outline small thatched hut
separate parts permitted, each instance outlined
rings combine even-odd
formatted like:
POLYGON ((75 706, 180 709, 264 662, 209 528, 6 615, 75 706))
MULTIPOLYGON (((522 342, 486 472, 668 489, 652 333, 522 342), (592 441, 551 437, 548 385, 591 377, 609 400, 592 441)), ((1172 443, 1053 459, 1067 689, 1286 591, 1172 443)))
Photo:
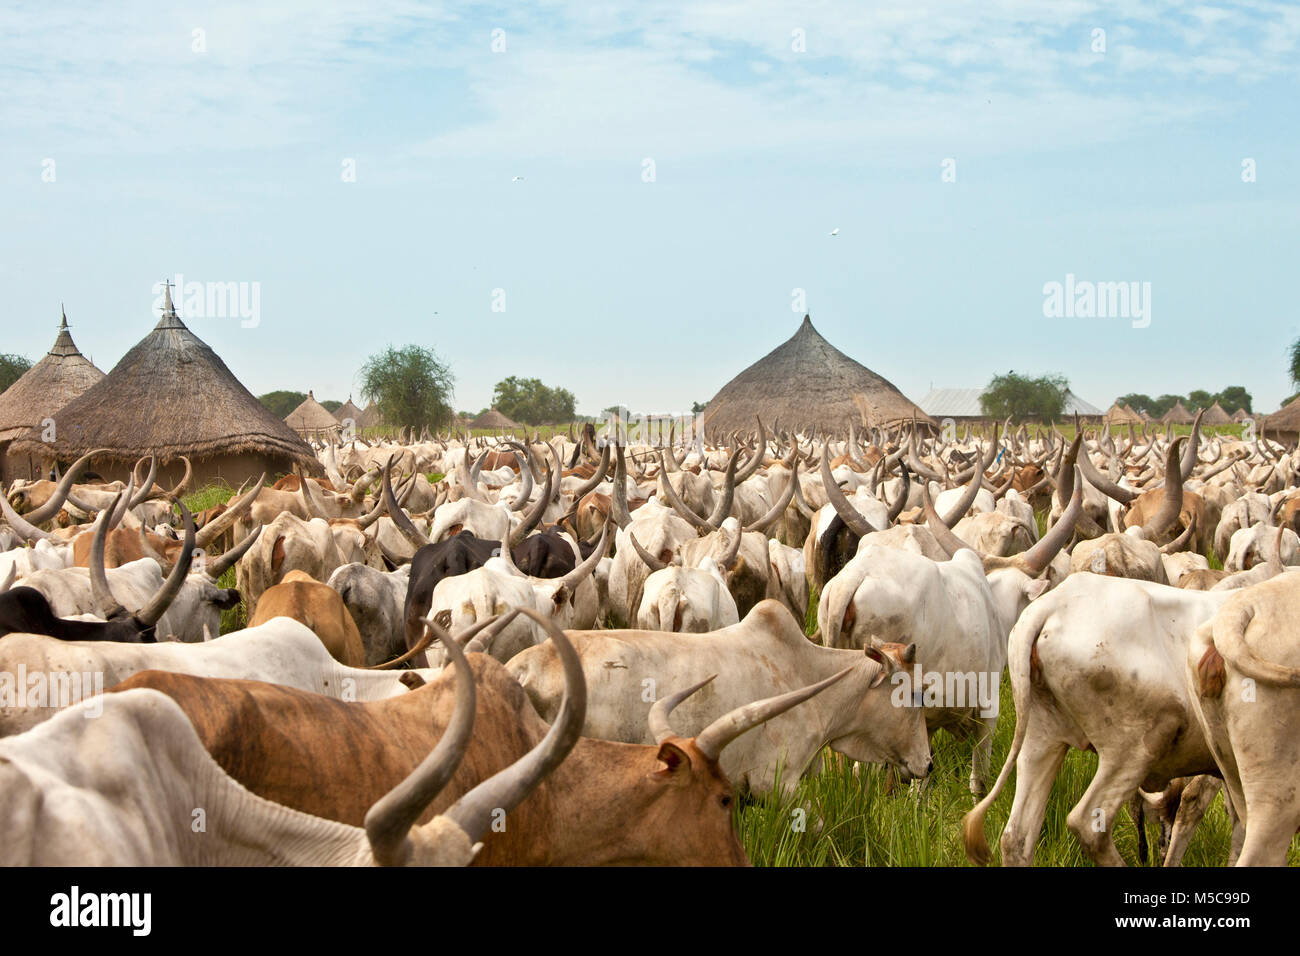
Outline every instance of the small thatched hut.
POLYGON ((358 418, 357 423, 358 427, 366 429, 380 427, 383 423, 383 418, 375 402, 371 401, 358 418))
POLYGON ((364 412, 353 403, 352 397, 350 394, 347 401, 336 410, 333 414, 335 418, 339 423, 343 423, 349 420, 357 427, 362 427, 361 422, 364 412))
POLYGON ((1213 425, 1215 426, 1232 424, 1232 419, 1216 399, 1213 405, 1206 409, 1202 417, 1202 425, 1213 425))
POLYGON ((1238 408, 1231 416, 1232 421, 1239 424, 1252 417, 1251 413, 1247 412, 1244 408, 1238 408))
POLYGON ((1160 418, 1161 424, 1185 424, 1189 425, 1193 423, 1195 417, 1191 412, 1190 413, 1179 399, 1173 407, 1160 418))
POLYGON ((325 438, 336 434, 340 427, 339 422, 327 409, 314 399, 314 394, 310 389, 307 398, 284 419, 285 423, 300 436, 306 439, 315 438, 325 438))
POLYGON ((1143 417, 1129 407, 1115 402, 1105 414, 1102 419, 1103 423, 1114 425, 1125 425, 1129 424, 1138 425, 1143 423, 1143 417))
POLYGON ((473 429, 517 429, 523 427, 494 408, 490 408, 489 410, 481 414, 470 423, 469 427, 473 429))
POLYGON ((104 373, 81 353, 71 338, 64 311, 54 345, 46 355, 0 395, 0 479, 6 484, 17 478, 42 478, 40 456, 29 454, 11 454, 8 449, 11 442, 48 419, 52 419, 66 405, 104 378, 104 373))
POLYGON ((756 429, 755 416, 760 417, 766 426, 778 422, 785 428, 821 428, 836 432, 846 432, 850 425, 877 427, 914 420, 932 429, 938 428, 933 419, 888 381, 835 348, 817 332, 807 314, 793 337, 738 374, 718 391, 700 415, 699 423, 710 440, 723 440, 732 431, 750 432, 756 429))
POLYGON ((69 462, 94 449, 109 449, 109 454, 94 461, 93 468, 107 479, 126 479, 137 459, 152 454, 159 458, 159 484, 174 485, 185 470, 179 456, 187 456, 194 466, 193 488, 220 479, 235 485, 266 470, 269 477, 289 472, 297 462, 311 474, 324 474, 310 447, 248 392, 217 355, 185 326, 174 311, 168 286, 162 317, 154 329, 129 351, 103 379, 65 406, 56 417, 56 436, 53 442, 42 442, 40 431, 34 428, 14 442, 13 449, 42 459, 69 462))
POLYGON ((1262 418, 1259 423, 1260 432, 1267 438, 1289 444, 1295 443, 1300 437, 1300 396, 1297 397, 1277 412, 1262 418))

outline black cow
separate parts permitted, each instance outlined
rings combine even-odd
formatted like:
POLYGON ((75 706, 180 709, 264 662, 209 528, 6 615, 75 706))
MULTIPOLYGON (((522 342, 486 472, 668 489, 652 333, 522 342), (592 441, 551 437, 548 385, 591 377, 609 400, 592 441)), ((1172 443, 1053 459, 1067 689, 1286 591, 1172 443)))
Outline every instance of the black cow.
POLYGON ((30 587, 16 586, 0 595, 0 637, 13 633, 32 633, 70 641, 113 641, 133 643, 156 643, 155 624, 145 624, 130 613, 105 622, 86 622, 63 619, 56 616, 42 593, 30 587))
MULTIPOLYGON (((476 538, 470 531, 462 531, 455 536, 419 548, 412 559, 404 610, 406 645, 409 650, 418 643, 424 631, 424 620, 430 610, 433 591, 438 582, 445 578, 467 573, 484 565, 488 559, 498 554, 501 544, 498 540, 476 538)), ((577 560, 568 541, 557 532, 549 531, 528 537, 511 549, 512 561, 523 574, 541 578, 557 578, 576 570, 577 560)))

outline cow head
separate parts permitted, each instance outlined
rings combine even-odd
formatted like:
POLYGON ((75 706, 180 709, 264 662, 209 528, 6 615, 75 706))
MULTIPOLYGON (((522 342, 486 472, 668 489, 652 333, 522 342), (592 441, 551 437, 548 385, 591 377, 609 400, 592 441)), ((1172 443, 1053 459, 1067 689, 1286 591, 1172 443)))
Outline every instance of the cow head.
POLYGON ((830 741, 829 746, 837 752, 862 763, 885 763, 898 767, 909 777, 925 777, 931 770, 931 755, 923 708, 916 706, 895 706, 893 674, 911 671, 915 664, 915 645, 874 641, 864 649, 864 659, 853 667, 866 682, 866 690, 861 694, 845 732, 830 741))

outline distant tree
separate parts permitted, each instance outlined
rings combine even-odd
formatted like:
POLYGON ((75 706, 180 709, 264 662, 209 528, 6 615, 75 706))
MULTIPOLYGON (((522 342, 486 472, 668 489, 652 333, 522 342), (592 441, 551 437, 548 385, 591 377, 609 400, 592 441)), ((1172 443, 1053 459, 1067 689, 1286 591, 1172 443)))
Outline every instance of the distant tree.
POLYGON ((259 401, 276 416, 282 419, 286 417, 304 401, 307 397, 306 393, 287 390, 277 390, 259 396, 259 401))
POLYGON ((328 411, 332 413, 336 412, 343 404, 340 400, 322 400, 318 402, 328 411))
POLYGON ((1289 355, 1289 373, 1292 384, 1300 388, 1300 336, 1291 344, 1289 355))
POLYGON ((1248 413, 1252 411, 1252 396, 1243 386, 1228 386, 1218 393, 1217 399, 1220 404, 1230 415, 1239 409, 1244 410, 1248 413))
POLYGON ((1008 417, 1015 419, 1028 418, 1057 419, 1061 417, 1069 381, 1063 376, 1049 374, 1034 378, 1010 371, 1004 375, 994 376, 980 398, 982 413, 991 418, 1004 419, 1008 417))
POLYGON ((697 401, 692 403, 692 414, 699 414, 707 408, 708 402, 701 403, 697 401))
POLYGON ((31 368, 32 364, 26 357, 16 354, 7 354, 0 354, 0 392, 4 391, 26 372, 31 368))
POLYGON ((453 415, 450 403, 454 379, 448 365, 441 361, 434 351, 412 344, 399 349, 390 346, 383 351, 370 356, 359 371, 361 389, 364 399, 375 402, 386 423, 400 427, 440 426, 448 423, 453 415))
POLYGON ((545 385, 539 379, 511 376, 495 385, 493 396, 493 405, 506 416, 521 423, 535 425, 546 423, 571 422, 575 415, 576 398, 570 391, 545 385))
POLYGON ((1122 406, 1127 406, 1138 412, 1150 414, 1153 406, 1153 401, 1148 395, 1141 393, 1130 393, 1116 398, 1116 403, 1122 406))
POLYGON ((1213 404, 1217 397, 1216 395, 1200 388, 1189 392, 1185 402, 1185 407, 1194 412, 1199 409, 1208 408, 1213 404))

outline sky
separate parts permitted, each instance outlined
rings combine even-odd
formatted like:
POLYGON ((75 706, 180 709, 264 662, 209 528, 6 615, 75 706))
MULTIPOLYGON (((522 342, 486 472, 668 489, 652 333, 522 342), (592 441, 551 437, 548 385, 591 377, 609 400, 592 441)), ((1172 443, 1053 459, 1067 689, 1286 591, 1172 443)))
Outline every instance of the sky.
POLYGON ((4 293, 0 350, 40 358, 53 342, 62 303, 80 348, 106 371, 155 324, 161 280, 242 293, 244 309, 176 298, 180 315, 254 394, 286 388, 341 400, 357 394, 360 364, 387 345, 432 347, 453 369, 456 409, 487 407, 496 381, 518 374, 571 390, 586 414, 618 403, 639 411, 685 412, 794 333, 805 311, 829 341, 918 400, 932 387, 977 388, 1005 371, 1066 376, 1076 394, 1103 408, 1123 392, 1176 393, 1244 384, 1265 413, 1292 393, 1286 353, 1300 332, 1295 273, 1300 236, 1300 5, 1270 2, 1204 3, 1009 0, 635 3, 259 3, 6 4, 0 13, 0 280, 4 293), (1052 312, 1045 289, 1136 282, 1127 313, 1052 312))

